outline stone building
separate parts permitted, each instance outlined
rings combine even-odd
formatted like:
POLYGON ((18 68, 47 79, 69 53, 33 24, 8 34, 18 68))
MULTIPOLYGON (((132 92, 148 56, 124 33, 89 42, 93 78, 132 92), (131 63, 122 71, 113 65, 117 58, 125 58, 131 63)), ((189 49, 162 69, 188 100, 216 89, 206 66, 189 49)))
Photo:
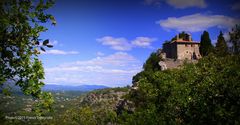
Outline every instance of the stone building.
POLYGON ((201 56, 199 50, 200 43, 196 42, 197 41, 192 41, 191 35, 189 34, 187 34, 183 37, 185 38, 179 38, 179 36, 178 34, 175 40, 174 38, 171 42, 167 42, 163 44, 162 55, 163 58, 168 58, 172 59, 185 60, 185 59, 192 60, 196 60, 200 58, 201 58, 201 56))

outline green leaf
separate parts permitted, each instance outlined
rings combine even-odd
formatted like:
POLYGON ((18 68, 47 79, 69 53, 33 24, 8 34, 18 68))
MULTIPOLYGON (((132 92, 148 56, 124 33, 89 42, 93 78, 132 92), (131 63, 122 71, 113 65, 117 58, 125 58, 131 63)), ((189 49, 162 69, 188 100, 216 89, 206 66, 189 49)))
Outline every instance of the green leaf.
POLYGON ((43 41, 43 45, 45 46, 49 43, 49 39, 47 39, 43 41))
POLYGON ((54 15, 53 17, 51 14, 50 19, 53 25, 56 25, 56 21, 54 17, 54 15))
POLYGON ((39 45, 39 41, 36 41, 35 44, 38 45, 39 45))
POLYGON ((42 47, 40 47, 41 50, 45 52, 45 49, 42 47))
POLYGON ((4 95, 9 95, 7 96, 11 95, 10 91, 8 90, 10 89, 4 88, 2 91, 4 95))
POLYGON ((52 48, 54 46, 52 45, 45 45, 49 48, 52 48))

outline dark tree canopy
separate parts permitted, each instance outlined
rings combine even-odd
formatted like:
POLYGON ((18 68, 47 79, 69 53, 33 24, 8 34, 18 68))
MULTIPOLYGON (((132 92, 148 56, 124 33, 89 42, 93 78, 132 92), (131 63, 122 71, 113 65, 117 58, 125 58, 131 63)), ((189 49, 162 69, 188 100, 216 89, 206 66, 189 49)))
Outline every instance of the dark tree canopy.
POLYGON ((154 125, 161 124, 188 124, 192 125, 213 124, 240 124, 239 102, 240 95, 239 88, 240 90, 239 82, 240 64, 239 66, 240 59, 238 55, 215 56, 213 53, 204 57, 195 64, 191 63, 186 63, 180 68, 170 69, 163 71, 148 72, 144 70, 135 76, 133 81, 137 83, 137 89, 132 89, 126 97, 134 103, 135 109, 133 113, 122 113, 119 118, 122 124, 141 124, 141 123, 154 125))
POLYGON ((161 59, 157 53, 153 52, 147 60, 145 64, 143 65, 143 69, 146 71, 157 71, 161 69, 162 68, 158 65, 160 64, 158 64, 161 59))
POLYGON ((223 34, 221 31, 218 37, 215 49, 215 53, 219 56, 224 56, 228 54, 228 47, 226 42, 223 36, 223 34))
MULTIPOLYGON (((57 24, 53 16, 46 13, 46 10, 54 4, 54 2, 50 0, 44 1, 42 0, 33 2, 32 0, 1 0, 0 5, 0 85, 7 84, 10 82, 20 87, 24 94, 31 95, 34 97, 40 98, 51 99, 47 101, 52 102, 50 93, 43 93, 40 88, 44 85, 43 81, 44 77, 44 70, 41 62, 38 57, 40 50, 45 51, 45 47, 52 47, 52 45, 49 45, 49 40, 44 40, 44 41, 39 38, 41 32, 47 31, 47 28, 41 25, 51 20, 53 25, 57 24)), ((46 102, 44 106, 49 106, 46 102)))
POLYGON ((206 31, 205 30, 201 36, 200 48, 198 49, 200 49, 200 53, 202 56, 206 56, 210 53, 213 52, 214 47, 213 46, 211 42, 211 40, 208 32, 206 31))
POLYGON ((132 82, 135 85, 139 80, 139 78, 144 77, 148 77, 150 76, 147 76, 153 72, 161 70, 161 68, 159 64, 159 63, 162 59, 158 53, 157 52, 153 52, 146 61, 143 65, 143 71, 139 73, 137 73, 134 77, 133 75, 132 82))

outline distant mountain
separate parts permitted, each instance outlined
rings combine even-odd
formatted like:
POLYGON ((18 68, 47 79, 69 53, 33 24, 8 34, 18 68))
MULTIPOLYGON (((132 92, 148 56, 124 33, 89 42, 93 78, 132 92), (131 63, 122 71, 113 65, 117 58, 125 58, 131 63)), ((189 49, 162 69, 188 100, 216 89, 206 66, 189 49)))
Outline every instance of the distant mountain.
MULTIPOLYGON (((61 85, 49 84, 45 84, 42 88, 43 91, 81 91, 85 92, 95 90, 100 89, 111 88, 103 85, 81 85, 77 86, 65 85, 61 85)), ((15 83, 11 81, 8 81, 0 87, 0 92, 2 92, 2 89, 5 88, 10 88, 10 91, 13 92, 23 92, 20 89, 20 87, 15 85, 15 83)))
POLYGON ((41 89, 44 91, 90 91, 100 89, 109 88, 109 87, 101 85, 85 85, 75 86, 59 85, 45 84, 45 86, 41 89))

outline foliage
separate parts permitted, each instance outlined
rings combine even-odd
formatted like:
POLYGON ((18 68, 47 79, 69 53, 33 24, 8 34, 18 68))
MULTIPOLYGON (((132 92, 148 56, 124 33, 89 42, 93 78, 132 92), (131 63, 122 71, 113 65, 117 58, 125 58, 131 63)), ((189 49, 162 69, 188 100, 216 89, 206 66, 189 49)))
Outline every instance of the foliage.
POLYGON ((228 54, 228 47, 226 42, 223 36, 223 34, 221 31, 218 37, 216 45, 215 50, 216 55, 220 56, 224 56, 228 54))
POLYGON ((163 59, 155 52, 153 52, 146 61, 146 63, 144 63, 143 68, 144 70, 143 71, 139 73, 134 76, 133 75, 132 82, 134 84, 138 81, 140 80, 138 79, 144 76, 149 76, 147 75, 153 73, 151 72, 159 71, 161 68, 159 64, 158 63, 163 59))
POLYGON ((116 121, 116 113, 110 110, 102 109, 94 109, 88 106, 83 106, 81 107, 76 109, 72 109, 68 110, 67 111, 64 115, 62 119, 63 119, 63 122, 60 124, 73 124, 90 125, 104 125, 117 122, 116 121))
POLYGON ((214 49, 212 44, 211 43, 211 38, 210 40, 209 33, 206 31, 205 30, 201 36, 200 48, 198 49, 200 49, 200 53, 202 56, 206 56, 212 52, 213 52, 213 48, 214 49))
POLYGON ((125 117, 121 118, 124 123, 133 123, 138 124, 137 121, 144 118, 141 124, 150 123, 156 121, 153 123, 170 124, 239 124, 240 114, 240 81, 239 83, 240 75, 240 56, 235 56, 215 57, 214 55, 210 55, 200 60, 197 64, 186 64, 181 68, 162 71, 157 71, 146 76, 142 76, 138 82, 138 89, 131 92, 128 97, 136 105, 136 110, 133 115, 129 114, 125 115, 132 118, 126 119, 125 117))
POLYGON ((237 25, 233 28, 231 32, 229 32, 230 38, 229 44, 230 42, 232 45, 232 49, 233 47, 232 52, 234 54, 240 54, 240 24, 237 25))
POLYGON ((117 87, 113 88, 108 88, 96 90, 89 92, 91 93, 99 95, 100 94, 107 94, 113 92, 125 92, 129 91, 129 87, 117 87))
MULTIPOLYGON (((39 60, 38 56, 40 53, 40 49, 45 52, 44 46, 45 46, 50 48, 54 46, 49 45, 49 40, 42 41, 39 37, 41 32, 44 32, 48 29, 41 25, 51 20, 53 25, 57 24, 53 16, 49 14, 46 14, 46 10, 55 3, 52 1, 45 1, 41 0, 37 3, 30 0, 1 0, 0 5, 0 85, 6 84, 10 81, 15 83, 16 85, 20 87, 24 94, 31 95, 37 98, 43 99, 46 97, 51 100, 51 96, 47 93, 41 91, 41 88, 44 84, 42 80, 44 79, 44 70, 42 66, 42 62, 39 60)), ((45 103, 53 102, 45 100, 43 105, 49 105, 45 103)))
POLYGON ((151 53, 150 57, 148 58, 146 62, 143 66, 143 69, 146 71, 156 71, 161 69, 161 68, 158 63, 159 63, 159 62, 161 59, 157 53, 156 52, 152 52, 154 53, 151 53))

